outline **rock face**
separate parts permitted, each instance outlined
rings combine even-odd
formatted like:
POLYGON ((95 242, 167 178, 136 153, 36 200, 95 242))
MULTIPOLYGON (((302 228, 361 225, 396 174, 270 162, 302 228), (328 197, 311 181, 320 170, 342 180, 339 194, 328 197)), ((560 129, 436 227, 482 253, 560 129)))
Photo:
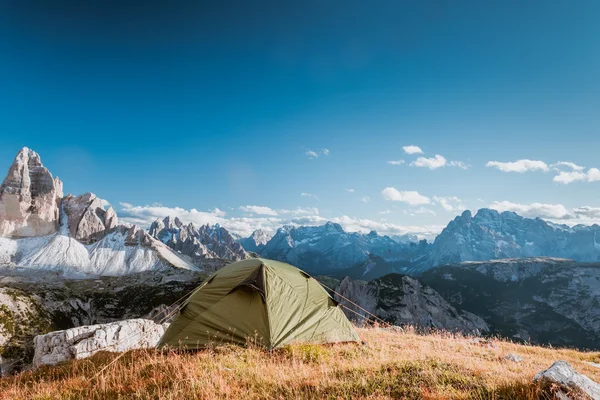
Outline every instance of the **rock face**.
POLYGON ((59 204, 62 197, 62 182, 57 178, 53 178, 51 173, 42 165, 39 155, 28 148, 23 148, 17 155, 7 174, 0 188, 0 236, 9 237, 28 237, 46 235, 56 232, 58 228, 59 214, 59 204))
POLYGON ((34 338, 35 351, 32 365, 36 368, 43 365, 52 365, 72 359, 80 359, 89 357, 100 351, 123 352, 134 349, 155 347, 164 333, 166 326, 157 324, 150 320, 140 319, 133 319, 105 324, 78 327, 37 336, 34 338))
POLYGON ((217 224, 212 226, 207 224, 196 228, 192 222, 185 226, 178 218, 167 217, 162 220, 157 220, 153 222, 149 230, 150 235, 159 240, 177 252, 188 256, 195 260, 200 261, 206 259, 217 258, 234 261, 245 259, 249 256, 244 249, 226 229, 217 224))
POLYGON ((387 262, 401 262, 409 263, 417 250, 417 246, 399 243, 386 236, 380 236, 375 231, 365 234, 345 232, 339 224, 329 222, 324 225, 313 227, 303 227, 284 226, 259 250, 259 254, 264 257, 287 262, 313 273, 330 273, 343 270, 366 262, 370 256, 377 256, 387 262))
POLYGON ((600 349, 600 263, 580 263, 570 260, 546 258, 532 258, 530 259, 513 259, 472 262, 467 262, 430 269, 421 275, 419 279, 437 291, 454 306, 462 308, 482 317, 490 326, 494 332, 506 337, 538 343, 594 349, 600 349))
POLYGON ((590 379, 586 376, 578 373, 565 361, 559 360, 554 363, 550 368, 537 374, 534 379, 535 382, 547 383, 559 386, 557 397, 565 399, 576 398, 581 398, 581 394, 587 395, 592 400, 600 399, 600 385, 590 379))
POLYGON ((29 295, 21 290, 5 287, 0 287, 0 376, 6 376, 15 370, 19 370, 23 365, 22 358, 33 350, 30 345, 33 337, 41 332, 48 332, 51 326, 51 316, 43 308, 39 297, 29 295))
POLYGON ((579 225, 571 228, 565 225, 555 225, 538 218, 534 219, 524 218, 512 212, 499 212, 485 208, 479 210, 474 217, 469 210, 457 217, 440 233, 427 253, 422 259, 414 263, 412 271, 417 272, 439 265, 455 263, 463 261, 479 261, 495 259, 537 257, 543 256, 573 259, 577 261, 595 262, 600 260, 600 226, 596 225, 589 226, 579 225))
POLYGON ((239 239, 238 241, 246 251, 249 251, 259 253, 261 251, 271 238, 271 236, 265 232, 260 229, 254 231, 250 237, 246 238, 239 239))
POLYGON ((468 312, 458 310, 443 299, 436 291, 429 287, 423 286, 420 282, 413 278, 396 274, 391 274, 369 282, 352 280, 347 277, 340 282, 337 292, 343 297, 336 295, 336 301, 355 312, 345 310, 347 317, 361 324, 366 321, 365 317, 372 319, 366 312, 346 301, 343 296, 379 318, 394 325, 412 325, 423 330, 433 329, 479 335, 489 331, 487 324, 479 317, 468 312))
POLYGON ((90 243, 94 241, 104 233, 118 225, 118 219, 114 211, 111 206, 105 211, 102 200, 92 193, 87 193, 76 197, 68 194, 62 201, 62 209, 67 217, 70 236, 84 243, 90 243))

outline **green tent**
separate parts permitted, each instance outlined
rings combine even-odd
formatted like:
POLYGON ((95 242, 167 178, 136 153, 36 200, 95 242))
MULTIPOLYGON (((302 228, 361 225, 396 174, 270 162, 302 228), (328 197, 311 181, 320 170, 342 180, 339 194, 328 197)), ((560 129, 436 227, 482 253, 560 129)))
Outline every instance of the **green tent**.
POLYGON ((360 340, 355 330, 338 305, 317 281, 304 272, 288 264, 264 259, 249 259, 227 265, 214 274, 194 291, 184 304, 180 313, 169 327, 159 343, 159 347, 168 346, 172 348, 201 349, 210 344, 229 343, 245 345, 250 341, 270 349, 280 347, 293 342, 328 343, 355 341, 360 340))

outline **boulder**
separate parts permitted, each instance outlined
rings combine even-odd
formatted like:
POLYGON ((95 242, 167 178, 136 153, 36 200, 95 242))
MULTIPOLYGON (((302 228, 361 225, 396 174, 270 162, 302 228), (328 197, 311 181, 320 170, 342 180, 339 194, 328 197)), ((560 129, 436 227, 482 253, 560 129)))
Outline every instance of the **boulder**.
POLYGON ((104 324, 83 326, 36 336, 34 340, 35 350, 33 362, 34 368, 44 365, 52 365, 72 359, 80 359, 89 357, 100 351, 123 352, 135 349, 156 347, 166 328, 166 324, 161 325, 145 319, 132 319, 104 324))
POLYGON ((28 237, 52 234, 57 231, 60 213, 60 200, 63 196, 62 183, 58 178, 53 178, 48 169, 44 167, 37 153, 25 147, 20 150, 12 164, 5 179, 0 187, 0 236, 9 237, 28 237))
POLYGON ((574 398, 581 398, 581 394, 584 394, 595 400, 600 398, 600 385, 584 375, 577 373, 566 361, 558 360, 550 368, 537 374, 534 378, 534 382, 547 383, 554 385, 558 385, 560 388, 557 394, 559 398, 569 399, 574 398))

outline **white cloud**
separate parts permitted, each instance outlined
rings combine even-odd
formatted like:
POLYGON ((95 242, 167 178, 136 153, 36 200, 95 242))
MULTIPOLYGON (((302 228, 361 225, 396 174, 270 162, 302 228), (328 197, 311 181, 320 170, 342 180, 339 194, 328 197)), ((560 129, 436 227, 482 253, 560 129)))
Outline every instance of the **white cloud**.
POLYGON ((561 204, 549 204, 541 203, 521 204, 504 201, 495 201, 487 207, 500 211, 511 211, 528 218, 541 218, 549 221, 572 226, 579 224, 584 224, 588 225, 600 223, 600 207, 583 206, 570 209, 561 204))
POLYGON ((484 166, 495 168, 501 171, 506 172, 515 172, 522 173, 530 171, 537 171, 537 170, 546 172, 549 171, 549 167, 545 162, 537 160, 522 159, 512 162, 508 162, 490 161, 484 166))
POLYGON ((315 159, 319 157, 320 155, 327 156, 330 154, 330 150, 326 148, 322 148, 324 149, 321 149, 320 153, 313 151, 309 149, 305 152, 305 155, 308 156, 309 159, 315 159))
POLYGON ((447 161, 442 155, 436 154, 433 158, 420 157, 414 161, 410 163, 410 166, 426 168, 435 169, 446 166, 447 161))
POLYGON ((471 166, 466 164, 460 161, 450 161, 448 164, 448 166, 453 167, 458 167, 458 168, 466 170, 467 169, 471 166))
POLYGON ((507 211, 511 211, 528 218, 537 218, 535 217, 554 219, 567 219, 571 217, 569 210, 564 206, 560 204, 547 204, 541 203, 521 204, 504 201, 496 201, 489 205, 489 208, 494 209, 500 212, 507 211))
POLYGON ((411 155, 414 154, 422 154, 423 152, 421 148, 417 146, 413 145, 407 145, 409 146, 404 146, 402 147, 404 152, 411 155))
POLYGON ((370 201, 370 197, 368 196, 364 196, 359 200, 364 203, 368 203, 370 201))
POLYGON ((404 202, 408 204, 413 205, 429 204, 430 200, 429 198, 420 194, 416 191, 399 191, 392 187, 388 187, 383 189, 381 193, 385 200, 394 201, 404 202))
POLYGON ((319 157, 318 153, 317 153, 313 151, 309 150, 305 152, 305 156, 306 154, 309 158, 310 159, 315 159, 319 157))
POLYGON ((464 210, 465 208, 460 198, 454 196, 448 197, 442 197, 434 196, 433 199, 435 202, 439 203, 442 208, 447 211, 452 212, 459 212, 464 210))
POLYGON ((355 190, 351 188, 345 190, 350 193, 354 193, 355 190))
POLYGON ((406 162, 405 161, 401 159, 402 160, 397 160, 387 161, 388 164, 393 165, 402 165, 406 162))
POLYGON ((385 215, 389 214, 392 212, 389 210, 386 210, 378 212, 378 214, 385 215))
POLYGON ((555 163, 549 166, 551 167, 558 171, 560 171, 560 167, 565 167, 569 168, 574 171, 581 171, 585 169, 585 167, 577 165, 577 164, 570 162, 560 161, 556 163, 555 163))
POLYGON ((246 205, 248 206, 243 206, 239 207, 240 210, 247 213, 252 213, 260 215, 266 215, 277 216, 278 212, 275 210, 268 207, 264 206, 246 205))
POLYGON ((568 184, 576 181, 591 182, 600 181, 600 170, 597 168, 591 168, 586 172, 582 172, 581 170, 565 171, 560 171, 559 174, 554 177, 552 181, 563 184, 568 184))
POLYGON ((226 212, 219 209, 220 208, 216 208, 212 210, 211 209, 211 213, 218 217, 225 217, 226 213, 226 212))
POLYGON ((313 198, 318 201, 319 199, 316 195, 304 192, 302 192, 301 195, 303 197, 309 197, 313 198))

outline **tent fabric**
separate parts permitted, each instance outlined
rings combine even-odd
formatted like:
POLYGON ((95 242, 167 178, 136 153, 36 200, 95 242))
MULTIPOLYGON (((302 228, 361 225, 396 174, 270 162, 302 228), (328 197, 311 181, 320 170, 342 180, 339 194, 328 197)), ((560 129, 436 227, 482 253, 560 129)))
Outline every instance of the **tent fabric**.
POLYGON ((230 264, 219 270, 196 289, 183 305, 179 314, 167 330, 159 343, 159 347, 167 346, 172 348, 201 349, 213 344, 230 343, 244 345, 250 342, 272 349, 294 342, 325 343, 360 341, 356 331, 339 306, 316 280, 303 271, 286 263, 257 258, 245 260, 230 264))

